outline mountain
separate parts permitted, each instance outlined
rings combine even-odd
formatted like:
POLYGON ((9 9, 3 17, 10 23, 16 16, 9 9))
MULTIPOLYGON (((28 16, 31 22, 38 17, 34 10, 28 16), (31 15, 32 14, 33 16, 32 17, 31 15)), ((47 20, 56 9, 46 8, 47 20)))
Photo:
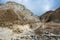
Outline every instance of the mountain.
POLYGON ((41 22, 43 26, 42 26, 41 30, 44 30, 41 32, 45 33, 45 32, 50 34, 51 35, 60 35, 60 8, 59 8, 54 11, 49 11, 44 14, 41 16, 40 17, 41 22))
MULTIPOLYGON (((38 26, 40 25, 37 25, 41 23, 39 23, 40 21, 39 17, 36 16, 29 10, 23 5, 15 2, 8 2, 5 4, 1 4, 0 7, 0 33, 1 37, 0 35, 1 40, 31 40, 32 39, 33 40, 31 36, 34 36, 35 32, 34 34, 34 29, 38 26)), ((34 39, 35 39, 35 38, 34 37, 34 39)))
POLYGON ((35 35, 39 35, 41 39, 38 40, 60 40, 60 8, 58 8, 54 11, 48 11, 39 17, 40 19, 40 23, 42 24, 38 24, 41 26, 39 27, 34 31, 35 33, 35 35))
POLYGON ((60 8, 59 8, 54 11, 49 11, 40 16, 41 17, 36 16, 28 9, 23 5, 15 2, 8 2, 4 4, 1 4, 0 7, 0 36, 1 40, 60 40, 60 8))
POLYGON ((49 18, 50 14, 54 11, 47 11, 47 12, 40 16, 40 21, 45 21, 45 22, 49 21, 49 18))
POLYGON ((14 24, 14 23, 21 24, 33 23, 38 22, 40 21, 38 17, 34 15, 33 14, 33 13, 24 6, 20 4, 13 2, 8 2, 5 4, 0 6, 0 17, 1 21, 0 19, 1 24, 5 23, 9 23, 14 24), (19 22, 18 23, 18 21, 19 21, 19 22))
POLYGON ((49 11, 40 16, 40 20, 44 21, 43 20, 45 21, 43 22, 47 22, 50 21, 48 22, 52 21, 58 23, 60 23, 59 19, 60 21, 60 15, 59 17, 60 13, 60 8, 59 8, 54 11, 49 11))

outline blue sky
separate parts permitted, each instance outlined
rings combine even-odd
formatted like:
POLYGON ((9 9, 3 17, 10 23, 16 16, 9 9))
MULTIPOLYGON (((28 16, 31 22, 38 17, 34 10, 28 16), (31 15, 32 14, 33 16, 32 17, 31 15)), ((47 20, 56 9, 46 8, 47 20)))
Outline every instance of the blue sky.
POLYGON ((58 8, 59 6, 60 8, 60 0, 0 0, 0 3, 6 3, 8 1, 14 1, 21 4, 25 5, 26 7, 27 8, 33 12, 34 14, 39 16, 40 15, 41 15, 47 11, 52 10, 54 10, 58 8))

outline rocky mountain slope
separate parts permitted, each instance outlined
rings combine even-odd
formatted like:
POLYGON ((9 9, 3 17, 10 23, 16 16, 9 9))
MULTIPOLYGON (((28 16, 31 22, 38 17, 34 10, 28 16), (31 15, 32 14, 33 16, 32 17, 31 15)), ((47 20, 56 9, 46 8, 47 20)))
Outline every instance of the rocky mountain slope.
POLYGON ((39 38, 36 40, 60 40, 60 8, 58 8, 54 11, 49 11, 40 16, 40 24, 41 22, 40 27, 37 27, 34 31, 35 35, 38 35, 39 38))
MULTIPOLYGON (((49 11, 44 14, 42 16, 40 16, 40 19, 42 24, 42 27, 38 29, 38 31, 36 30, 36 33, 38 33, 39 35, 41 34, 39 33, 41 31, 42 34, 46 35, 46 36, 50 36, 49 38, 54 37, 55 39, 54 40, 60 40, 60 8, 56 9, 55 11, 49 11), (41 30, 42 30, 42 31, 41 30), (59 38, 59 39, 58 39, 59 38)), ((51 39, 48 39, 51 40, 51 39)), ((53 38, 52 38, 53 39, 53 38)))
POLYGON ((5 17, 6 20, 3 19, 1 20, 8 21, 10 20, 10 22, 15 22, 13 21, 19 20, 21 24, 25 24, 23 23, 27 24, 25 23, 37 22, 38 21, 39 23, 39 21, 38 17, 34 16, 33 13, 22 5, 14 2, 8 2, 5 4, 0 6, 0 13, 3 13, 0 15, 4 15, 0 18, 5 17), (11 18, 12 18, 12 19, 11 20, 11 18))
POLYGON ((59 17, 60 13, 60 8, 59 8, 54 11, 49 11, 42 15, 41 15, 40 19, 43 21, 44 20, 45 22, 49 22, 47 21, 51 22, 52 21, 58 23, 60 22, 59 19, 60 21, 60 15, 59 17))
POLYGON ((0 5, 0 39, 3 40, 60 40, 60 15, 59 17, 60 13, 60 8, 59 8, 54 11, 49 11, 42 15, 43 16, 38 17, 36 16, 29 10, 24 6, 21 4, 14 2, 8 2, 5 4, 0 5), (40 19, 39 20, 39 18, 40 18, 40 19))
POLYGON ((35 36, 34 30, 35 28, 36 30, 36 27, 40 26, 37 24, 41 24, 38 22, 40 22, 39 17, 38 17, 34 15, 33 14, 33 13, 24 6, 18 3, 12 2, 8 2, 5 4, 0 5, 0 36, 1 40, 35 40, 35 37, 33 38, 30 36, 35 36))

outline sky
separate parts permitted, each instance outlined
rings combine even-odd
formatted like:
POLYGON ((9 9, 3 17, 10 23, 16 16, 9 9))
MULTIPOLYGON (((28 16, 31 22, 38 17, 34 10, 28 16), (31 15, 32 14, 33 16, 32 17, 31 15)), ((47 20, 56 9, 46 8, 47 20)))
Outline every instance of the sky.
POLYGON ((12 1, 22 4, 28 9, 32 11, 35 15, 39 16, 46 12, 46 11, 53 10, 54 10, 60 7, 60 0, 0 0, 1 5, 2 3, 6 3, 8 1, 12 1))

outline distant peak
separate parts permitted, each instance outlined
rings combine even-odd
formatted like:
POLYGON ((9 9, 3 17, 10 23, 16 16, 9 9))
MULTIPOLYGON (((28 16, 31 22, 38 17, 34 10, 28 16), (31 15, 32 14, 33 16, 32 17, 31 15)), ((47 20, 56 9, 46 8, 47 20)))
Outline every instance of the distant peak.
POLYGON ((49 11, 45 12, 47 13, 50 13, 54 11, 51 10, 49 11))
POLYGON ((56 10, 60 10, 60 7, 56 9, 56 10))

